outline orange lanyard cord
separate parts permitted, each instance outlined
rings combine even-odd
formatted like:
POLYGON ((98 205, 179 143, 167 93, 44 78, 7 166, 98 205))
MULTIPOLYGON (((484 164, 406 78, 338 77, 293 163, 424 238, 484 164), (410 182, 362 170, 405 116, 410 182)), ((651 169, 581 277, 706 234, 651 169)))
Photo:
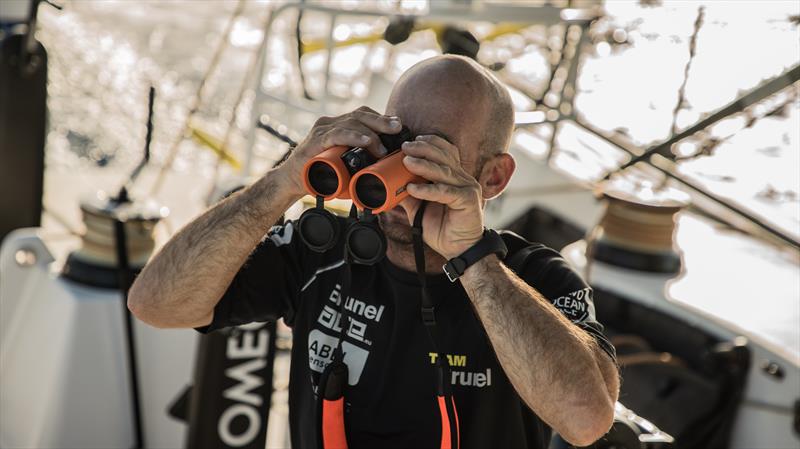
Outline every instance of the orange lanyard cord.
MULTIPOLYGON (((318 423, 319 428, 318 443, 321 449, 347 449, 344 415, 344 393, 348 380, 348 368, 344 361, 343 344, 349 323, 349 317, 346 313, 345 305, 350 292, 352 277, 352 265, 347 251, 345 248, 344 261, 345 261, 339 307, 339 324, 340 328, 339 341, 333 353, 333 358, 321 375, 318 391, 320 405, 318 409, 319 416, 318 423)), ((354 220, 356 212, 354 205, 351 209, 349 220, 354 220)))
POLYGON ((422 236, 422 221, 428 201, 422 201, 415 215, 412 228, 413 245, 416 268, 421 288, 421 309, 422 319, 429 337, 435 355, 437 375, 437 399, 441 416, 442 436, 440 445, 441 449, 458 449, 460 444, 460 435, 457 414, 450 384, 449 369, 443 360, 445 356, 440 351, 441 346, 437 342, 437 337, 435 313, 435 307, 428 290, 425 269, 425 263, 424 248, 422 236))

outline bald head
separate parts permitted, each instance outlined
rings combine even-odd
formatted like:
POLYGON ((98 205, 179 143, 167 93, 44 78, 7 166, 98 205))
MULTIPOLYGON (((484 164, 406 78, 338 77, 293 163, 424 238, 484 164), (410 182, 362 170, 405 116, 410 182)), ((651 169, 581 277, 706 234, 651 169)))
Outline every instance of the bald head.
POLYGON ((467 170, 474 173, 479 170, 488 157, 507 151, 514 123, 513 107, 507 90, 492 74, 472 60, 460 56, 446 55, 424 60, 406 71, 395 84, 386 108, 387 115, 396 115, 415 134, 438 134, 460 148, 462 163, 467 170))
MULTIPOLYGON (((460 163, 464 171, 473 176, 481 187, 480 191, 483 201, 496 197, 503 191, 515 169, 514 159, 507 151, 513 127, 513 107, 507 90, 486 69, 469 59, 458 56, 448 55, 424 60, 406 71, 395 84, 386 107, 386 114, 399 117, 402 123, 415 135, 433 134, 442 137, 458 148, 460 163)), ((400 214, 384 213, 379 215, 380 223, 391 249, 398 245, 406 249, 389 251, 394 254, 403 253, 409 255, 412 234, 410 224, 410 197, 400 204, 406 211, 400 214)))

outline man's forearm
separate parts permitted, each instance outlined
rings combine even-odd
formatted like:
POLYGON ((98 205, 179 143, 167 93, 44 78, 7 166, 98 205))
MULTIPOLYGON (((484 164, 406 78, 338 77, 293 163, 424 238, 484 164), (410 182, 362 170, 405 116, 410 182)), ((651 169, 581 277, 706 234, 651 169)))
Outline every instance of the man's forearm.
POLYGON ((290 205, 301 197, 304 190, 301 177, 305 163, 323 151, 334 146, 365 147, 376 155, 381 147, 377 132, 393 134, 401 130, 401 123, 397 118, 384 116, 367 107, 362 107, 350 113, 335 117, 320 117, 304 140, 296 146, 292 154, 280 167, 269 172, 253 185, 214 206, 177 233, 151 260, 136 280, 129 293, 128 306, 139 319, 159 327, 195 327, 209 324, 213 317, 213 309, 244 262, 269 229, 290 205))
POLYGON ((183 228, 166 243, 152 258, 137 278, 129 293, 128 306, 139 319, 158 327, 195 327, 209 324, 213 316, 213 309, 237 272, 268 230, 299 196, 284 189, 283 174, 280 168, 273 170, 249 187, 232 195, 206 211, 183 228))
POLYGON ((570 322, 539 293, 515 275, 492 254, 467 269, 461 280, 489 337, 499 361, 521 398, 546 422, 573 444, 587 445, 607 431, 613 419, 613 407, 617 397, 618 381, 616 368, 611 360, 590 336, 570 322))

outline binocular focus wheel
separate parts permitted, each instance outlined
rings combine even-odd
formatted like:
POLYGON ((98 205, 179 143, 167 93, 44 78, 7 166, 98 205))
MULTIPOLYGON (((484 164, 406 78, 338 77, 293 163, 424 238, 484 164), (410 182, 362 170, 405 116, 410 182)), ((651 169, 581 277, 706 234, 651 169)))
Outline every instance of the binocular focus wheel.
POLYGON ((298 221, 298 231, 301 239, 312 251, 319 252, 324 252, 334 247, 339 240, 340 228, 339 224, 335 216, 330 212, 326 210, 314 209, 309 209, 303 213, 298 221))
POLYGON ((345 244, 348 252, 354 262, 364 265, 373 265, 382 260, 385 255, 386 249, 386 242, 385 237, 376 222, 365 223, 363 222, 357 222, 350 226, 345 237, 345 244))

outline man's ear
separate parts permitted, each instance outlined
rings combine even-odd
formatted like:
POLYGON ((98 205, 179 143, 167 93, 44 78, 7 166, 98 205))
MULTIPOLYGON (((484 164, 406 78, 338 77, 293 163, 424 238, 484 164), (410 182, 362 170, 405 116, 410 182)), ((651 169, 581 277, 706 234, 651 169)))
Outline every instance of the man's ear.
POLYGON ((514 158, 508 153, 502 153, 493 156, 487 160, 481 170, 478 180, 481 185, 483 199, 488 200, 497 196, 504 190, 511 178, 515 170, 516 164, 514 158))

